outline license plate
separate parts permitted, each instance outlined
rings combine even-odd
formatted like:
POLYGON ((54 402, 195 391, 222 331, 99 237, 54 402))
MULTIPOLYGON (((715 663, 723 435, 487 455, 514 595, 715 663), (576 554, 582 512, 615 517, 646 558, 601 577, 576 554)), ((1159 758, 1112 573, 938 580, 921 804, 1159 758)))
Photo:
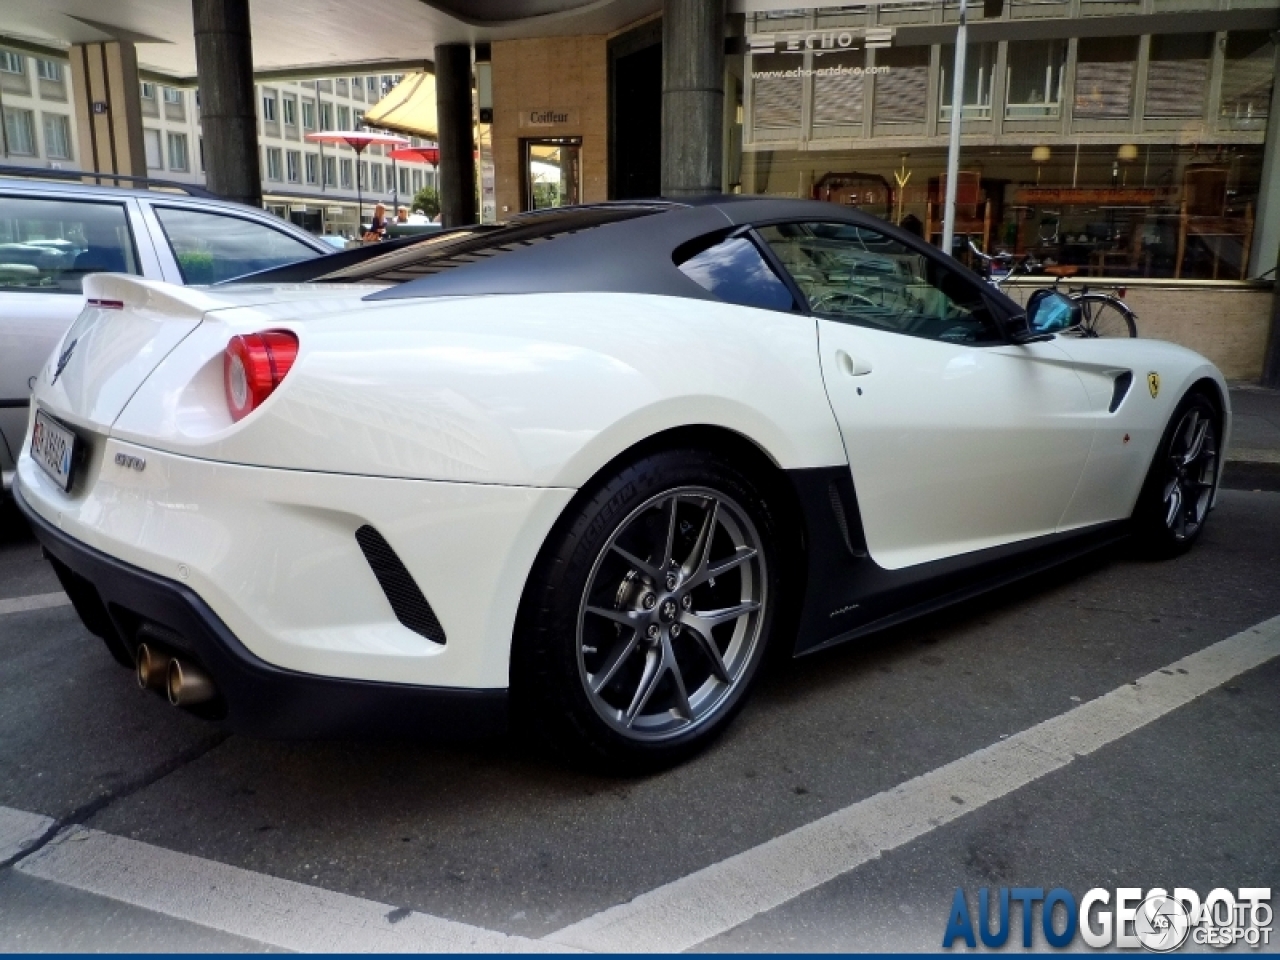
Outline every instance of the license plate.
POLYGON ((75 433, 58 423, 41 411, 37 409, 33 428, 30 453, 33 459, 65 492, 71 486, 79 439, 75 433))

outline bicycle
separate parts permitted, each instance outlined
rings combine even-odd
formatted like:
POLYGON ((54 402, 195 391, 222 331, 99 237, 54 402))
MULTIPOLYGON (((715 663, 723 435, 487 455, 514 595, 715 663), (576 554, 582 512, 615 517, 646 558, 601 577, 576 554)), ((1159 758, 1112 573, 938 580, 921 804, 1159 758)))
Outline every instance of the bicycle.
MULTIPOLYGON (((1137 337, 1136 315, 1120 297, 1097 291, 1090 291, 1086 285, 1078 288, 1067 287, 1065 294, 1080 307, 1081 315, 1079 323, 1061 332, 1089 338, 1137 337)), ((1075 274, 1075 267, 1046 267, 1028 254, 1016 255, 1005 253, 985 254, 969 238, 968 247, 984 266, 979 275, 997 290, 1004 292, 1004 286, 1020 272, 1022 276, 1033 276, 1038 270, 1054 277, 1053 289, 1057 290, 1064 279, 1075 274), (997 277, 992 270, 993 265, 1005 266, 1005 272, 997 277)))

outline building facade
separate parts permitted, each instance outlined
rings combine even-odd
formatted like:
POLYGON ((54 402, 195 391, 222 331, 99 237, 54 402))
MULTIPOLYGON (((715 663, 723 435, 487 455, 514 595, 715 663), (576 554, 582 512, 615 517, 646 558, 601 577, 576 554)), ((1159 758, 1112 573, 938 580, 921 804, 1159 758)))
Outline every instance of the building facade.
MULTIPOLYGON (((359 158, 349 146, 308 142, 305 134, 319 131, 360 129, 365 111, 401 78, 382 74, 263 82, 256 86, 260 163, 265 206, 313 232, 354 236, 357 230, 356 173, 358 162, 367 222, 373 202, 408 204, 421 188, 435 185, 435 169, 427 164, 394 162, 383 147, 368 147, 359 158)), ((3 140, 0 144, 0 165, 73 169, 83 169, 74 114, 71 70, 65 60, 32 56, 17 49, 0 47, 0 109, 3 113, 3 140)), ((200 185, 204 184, 204 161, 197 90, 145 79, 138 84, 147 172, 150 177, 200 185)))

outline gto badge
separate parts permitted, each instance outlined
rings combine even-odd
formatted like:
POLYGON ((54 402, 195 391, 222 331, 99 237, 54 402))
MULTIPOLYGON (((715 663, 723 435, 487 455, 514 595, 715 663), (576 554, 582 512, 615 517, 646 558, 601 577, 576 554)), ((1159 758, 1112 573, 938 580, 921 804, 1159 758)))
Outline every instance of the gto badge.
POLYGON ((1156 372, 1150 372, 1147 377, 1148 387, 1152 398, 1157 398, 1160 387, 1160 375, 1156 372))
POLYGON ((114 460, 117 465, 140 472, 146 469, 146 459, 121 452, 116 452, 114 460))

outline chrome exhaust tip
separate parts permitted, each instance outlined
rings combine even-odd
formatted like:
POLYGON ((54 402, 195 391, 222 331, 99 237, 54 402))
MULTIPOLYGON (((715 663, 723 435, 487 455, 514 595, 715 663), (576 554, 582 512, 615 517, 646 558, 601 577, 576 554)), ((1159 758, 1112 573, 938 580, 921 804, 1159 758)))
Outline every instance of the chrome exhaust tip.
POLYGON ((164 694, 167 688, 167 675, 169 665, 172 659, 169 655, 154 649, 145 643, 138 645, 135 657, 135 674, 139 688, 164 694))
POLYGON ((193 665, 174 658, 168 662, 166 678, 167 695, 170 703, 175 706, 184 707, 206 702, 216 697, 216 690, 211 679, 201 670, 193 665))

